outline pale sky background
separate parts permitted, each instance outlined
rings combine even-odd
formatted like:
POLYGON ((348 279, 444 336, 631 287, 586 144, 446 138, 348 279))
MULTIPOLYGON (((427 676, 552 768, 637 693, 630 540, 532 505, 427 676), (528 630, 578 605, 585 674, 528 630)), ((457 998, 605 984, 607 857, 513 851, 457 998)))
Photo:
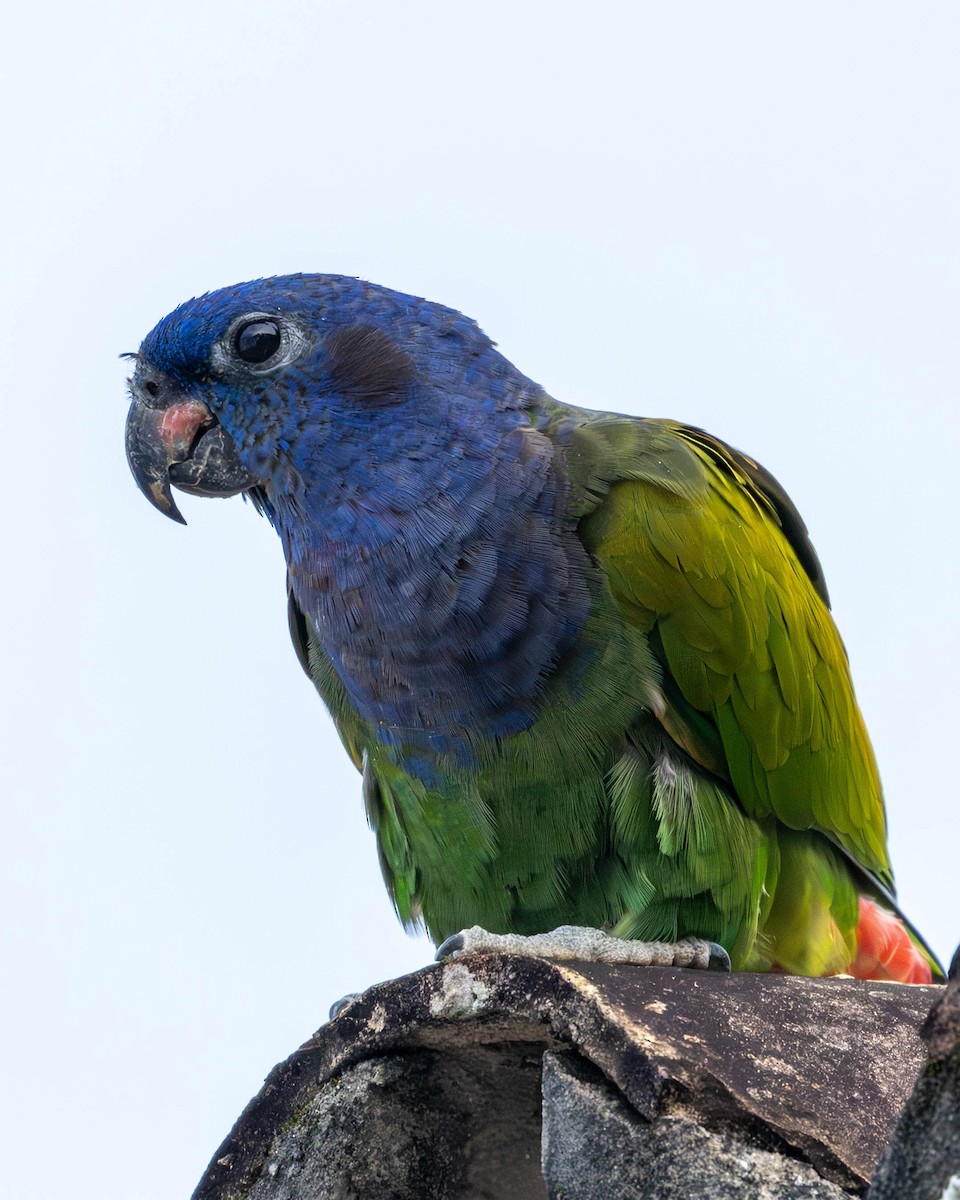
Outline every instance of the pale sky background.
POLYGON ((178 498, 190 527, 163 520, 137 493, 122 455, 126 365, 117 360, 180 300, 240 280, 297 270, 351 273, 455 306, 473 316, 520 368, 567 402, 699 423, 758 458, 784 482, 806 518, 822 560, 887 789, 892 853, 903 905, 945 959, 959 940, 957 548, 960 10, 956 3, 450 3, 165 2, 19 5, 4 17, 1 367, 5 516, 3 784, 4 862, 0 884, 1 1197, 16 1200, 166 1200, 187 1195, 265 1073, 318 1027, 338 995, 426 964, 433 948, 402 933, 383 889, 355 775, 288 643, 281 546, 248 504, 178 498))

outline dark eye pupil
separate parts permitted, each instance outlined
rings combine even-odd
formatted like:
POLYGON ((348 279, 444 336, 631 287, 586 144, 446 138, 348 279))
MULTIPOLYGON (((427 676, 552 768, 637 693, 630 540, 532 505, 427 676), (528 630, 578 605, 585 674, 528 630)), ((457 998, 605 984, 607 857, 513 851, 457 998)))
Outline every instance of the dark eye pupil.
POLYGON ((268 320, 259 320, 250 322, 240 327, 235 336, 235 347, 237 355, 242 361, 253 364, 259 364, 268 360, 281 346, 281 335, 279 326, 276 322, 268 320))

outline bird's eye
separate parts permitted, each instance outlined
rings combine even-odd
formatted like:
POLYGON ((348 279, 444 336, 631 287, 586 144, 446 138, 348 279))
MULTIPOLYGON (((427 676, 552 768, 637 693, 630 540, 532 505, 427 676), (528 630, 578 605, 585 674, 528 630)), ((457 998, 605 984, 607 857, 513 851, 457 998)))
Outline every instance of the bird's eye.
POLYGON ((241 325, 234 334, 234 346, 237 356, 244 362, 250 364, 262 364, 274 355, 281 346, 282 338, 279 325, 275 320, 257 319, 241 325))

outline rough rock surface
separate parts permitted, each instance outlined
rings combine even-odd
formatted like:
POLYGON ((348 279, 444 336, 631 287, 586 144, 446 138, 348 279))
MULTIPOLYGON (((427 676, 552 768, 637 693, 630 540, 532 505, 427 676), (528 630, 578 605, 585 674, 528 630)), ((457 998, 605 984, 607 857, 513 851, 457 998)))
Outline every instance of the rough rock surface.
POLYGON ((802 1200, 842 1200, 850 1194, 817 1174, 816 1170, 792 1157, 764 1149, 731 1132, 709 1130, 678 1107, 650 1123, 637 1115, 603 1077, 571 1051, 544 1054, 543 1090, 542 1166, 544 1179, 549 1181, 549 1197, 587 1200, 646 1200, 696 1197, 700 1200, 802 1200), (611 1176, 610 1164, 617 1164, 617 1175, 611 1176))
POLYGON ((466 956, 370 989, 273 1071, 219 1150, 194 1194, 194 1200, 584 1200, 619 1197, 629 1200, 742 1200, 824 1200, 862 1194, 924 1060, 919 1025, 944 989, 870 983, 557 962, 486 953, 466 956))
POLYGON ((960 1200, 960 953, 959 949, 951 965, 947 990, 924 1023, 921 1033, 929 1053, 928 1061, 899 1121, 894 1138, 879 1166, 868 1200, 960 1200))

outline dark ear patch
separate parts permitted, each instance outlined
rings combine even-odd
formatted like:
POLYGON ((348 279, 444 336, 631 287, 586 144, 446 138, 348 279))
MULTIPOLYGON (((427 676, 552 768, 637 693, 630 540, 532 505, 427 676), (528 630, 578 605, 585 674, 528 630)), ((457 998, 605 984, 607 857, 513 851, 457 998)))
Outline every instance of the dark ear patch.
POLYGON ((400 399, 416 378, 416 368, 411 357, 396 344, 390 336, 381 330, 358 324, 336 330, 327 338, 325 346, 328 358, 330 378, 336 390, 342 394, 362 399, 377 399, 389 401, 400 399))

